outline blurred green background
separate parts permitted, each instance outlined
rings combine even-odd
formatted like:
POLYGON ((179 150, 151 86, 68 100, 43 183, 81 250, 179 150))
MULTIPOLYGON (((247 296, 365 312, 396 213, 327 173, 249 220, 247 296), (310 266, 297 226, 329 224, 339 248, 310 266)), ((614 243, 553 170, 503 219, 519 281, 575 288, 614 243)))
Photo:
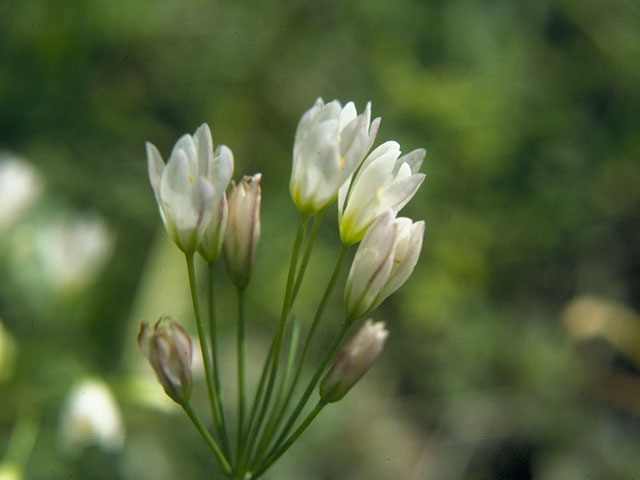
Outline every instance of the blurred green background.
MULTIPOLYGON (((373 315, 392 331, 384 353, 364 380, 340 403, 329 407, 265 479, 631 479, 640 473, 640 270, 640 5, 634 0, 449 1, 379 0, 331 1, 97 0, 2 0, 0 12, 0 476, 30 479, 218 479, 213 461, 188 421, 164 396, 134 342, 138 324, 169 312, 194 331, 182 258, 164 234, 147 176, 143 141, 153 141, 166 158, 176 138, 207 121, 217 142, 228 145, 236 155, 236 175, 263 172, 262 236, 256 273, 249 291, 249 357, 255 370, 275 329, 297 214, 287 190, 296 121, 316 98, 354 100, 360 111, 369 99, 382 122, 376 145, 393 138, 407 151, 426 146, 425 184, 402 214, 428 222, 422 257, 411 280, 373 315), (113 393, 102 410, 122 419, 96 439, 86 420, 69 420, 70 392, 89 377, 113 393)), ((338 250, 334 210, 326 217, 296 312, 307 323, 338 250)), ((224 368, 234 371, 234 309, 231 289, 220 281, 224 368)), ((342 318, 339 287, 322 328, 324 342, 342 318)), ((233 377, 225 378, 228 398, 233 398, 233 377)))

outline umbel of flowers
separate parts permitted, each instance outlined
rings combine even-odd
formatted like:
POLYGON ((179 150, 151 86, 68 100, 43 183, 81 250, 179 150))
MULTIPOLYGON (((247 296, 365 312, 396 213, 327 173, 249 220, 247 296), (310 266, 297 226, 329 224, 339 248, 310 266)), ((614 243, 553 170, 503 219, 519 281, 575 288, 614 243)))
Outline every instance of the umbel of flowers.
POLYGON ((192 377, 191 373, 192 351, 191 338, 175 319, 164 315, 152 328, 143 323, 137 340, 168 396, 181 406, 204 440, 225 477, 238 480, 258 479, 279 459, 326 406, 341 400, 366 372, 381 352, 388 334, 384 323, 367 318, 341 349, 344 338, 356 323, 369 315, 410 277, 419 258, 424 232, 424 222, 396 216, 421 186, 425 175, 419 172, 426 151, 420 148, 402 156, 398 142, 388 141, 373 149, 381 119, 371 119, 371 103, 359 115, 354 103, 324 102, 320 98, 300 119, 295 135, 290 192, 300 216, 293 243, 279 321, 258 383, 249 396, 245 383, 245 300, 260 238, 261 173, 243 177, 238 184, 231 182, 235 163, 231 150, 222 144, 215 149, 208 124, 202 124, 193 135, 184 135, 177 141, 166 163, 154 144, 146 144, 149 177, 165 229, 185 257, 211 415, 210 422, 204 422, 191 405, 192 377), (315 312, 292 313, 324 212, 336 200, 338 208, 337 230, 342 246, 315 312), (237 404, 224 403, 225 390, 219 372, 217 319, 214 297, 214 265, 222 255, 229 278, 237 293, 236 384, 237 404), (344 290, 345 315, 342 322, 328 321, 325 328, 333 331, 333 340, 314 365, 312 378, 304 379, 302 374, 313 340, 351 248, 356 248, 344 290), (208 265, 208 308, 201 308, 194 259, 197 252, 208 265), (302 416, 319 384, 315 407, 302 416), (233 408, 234 425, 227 423, 233 408))

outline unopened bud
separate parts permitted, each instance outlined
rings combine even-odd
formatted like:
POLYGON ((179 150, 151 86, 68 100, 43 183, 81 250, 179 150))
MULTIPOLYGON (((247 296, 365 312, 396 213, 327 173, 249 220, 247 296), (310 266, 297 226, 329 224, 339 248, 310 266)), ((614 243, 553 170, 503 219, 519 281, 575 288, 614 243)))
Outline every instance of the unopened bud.
POLYGON ((210 263, 216 261, 222 248, 226 227, 228 212, 228 206, 226 194, 224 192, 221 199, 215 206, 211 220, 206 230, 203 238, 198 247, 198 251, 205 260, 210 263))
POLYGON ((168 316, 162 316, 154 326, 152 331, 147 323, 142 323, 138 337, 138 344, 154 370, 160 383, 169 397, 179 404, 186 404, 190 398, 192 383, 191 362, 192 358, 192 346, 190 337, 179 324, 176 320, 168 316))
POLYGON ((228 197, 228 217, 224 243, 224 250, 227 269, 233 283, 240 288, 246 287, 249 281, 257 244, 260 236, 260 214, 261 192, 260 186, 261 174, 259 173, 251 177, 245 176, 238 185, 234 185, 228 197))
POLYGON ((320 385, 320 394, 323 401, 328 403, 339 401, 367 371, 381 352, 389 332, 386 330, 383 322, 374 323, 368 319, 354 336, 342 349, 338 355, 331 369, 325 376, 320 385))

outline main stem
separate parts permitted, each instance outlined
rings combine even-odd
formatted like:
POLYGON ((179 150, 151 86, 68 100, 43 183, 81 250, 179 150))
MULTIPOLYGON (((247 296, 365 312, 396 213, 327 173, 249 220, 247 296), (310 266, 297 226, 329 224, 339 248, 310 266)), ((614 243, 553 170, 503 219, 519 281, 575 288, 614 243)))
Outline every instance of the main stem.
POLYGON ((240 455, 244 424, 245 410, 245 288, 237 288, 238 312, 237 345, 237 377, 238 399, 238 410, 237 445, 238 459, 240 459, 240 455))
POLYGON ((209 307, 209 329, 212 352, 214 391, 215 408, 217 416, 214 420, 216 425, 216 429, 221 438, 223 450, 227 456, 230 456, 230 448, 223 407, 223 403, 220 379, 217 342, 217 325, 215 309, 215 296, 214 281, 215 275, 214 271, 215 263, 211 261, 208 265, 209 307))
POLYGON ((250 465, 254 466, 262 461, 271 440, 278 426, 284 412, 286 405, 283 404, 285 388, 289 383, 293 369, 293 364, 295 359, 299 338, 300 322, 298 318, 294 316, 291 322, 291 330, 288 349, 285 355, 286 360, 284 374, 281 380, 281 384, 275 399, 274 407, 271 413, 270 419, 260 439, 256 444, 257 448, 256 453, 252 455, 250 465))
POLYGON ((332 293, 340 273, 343 262, 350 247, 343 244, 331 277, 326 287, 307 335, 298 365, 284 408, 287 406, 290 399, 293 394, 309 352, 313 336, 322 317, 329 298, 332 293))
MULTIPOLYGON (((244 453, 250 452, 258 436, 263 421, 264 421, 273 390, 277 374, 285 327, 291 303, 291 297, 294 279, 299 255, 304 235, 305 228, 308 221, 308 217, 302 216, 299 222, 292 251, 284 297, 279 327, 273 343, 273 354, 271 360, 271 366, 267 384, 260 412, 248 435, 247 442, 249 444, 244 446, 244 453)), ((245 460, 241 458, 241 463, 245 460)))
POLYGON ((251 477, 251 480, 257 479, 284 454, 306 429, 328 403, 320 400, 313 410, 309 414, 298 428, 280 448, 268 457, 264 463, 260 467, 251 477))
POLYGON ((308 242, 303 255, 299 270, 297 274, 291 297, 291 303, 290 308, 291 308, 296 298, 303 279, 313 248, 318 230, 325 210, 321 210, 314 218, 308 242))
POLYGON ((327 351, 313 377, 303 394, 289 420, 267 456, 268 459, 277 451, 285 440, 286 436, 293 426, 306 404, 309 398, 316 386, 327 365, 339 347, 341 342, 347 331, 352 324, 354 320, 347 318, 336 335, 331 345, 327 351))
POLYGON ((256 391, 248 423, 243 434, 243 442, 241 446, 241 453, 239 456, 244 462, 244 450, 248 445, 248 438, 254 424, 258 409, 262 400, 267 378, 267 372, 273 353, 274 344, 272 343, 265 362, 256 391))
MULTIPOLYGON (((261 449, 263 450, 267 448, 290 402, 293 395, 310 349, 311 342, 320 320, 323 316, 324 310, 334 288, 346 255, 350 247, 343 244, 332 274, 324 292, 307 335, 303 349, 291 384, 288 389, 288 393, 284 398, 284 402, 276 402, 277 409, 273 412, 271 421, 260 442, 261 449)), ((259 452, 255 459, 260 460, 260 456, 262 452, 259 452)), ((284 381, 281 387, 285 387, 284 381)))
POLYGON ((205 337, 204 327, 200 310, 195 275, 194 254, 186 254, 186 258, 189 281, 194 313, 198 336, 202 353, 207 388, 212 416, 215 424, 217 424, 216 398, 212 372, 211 369, 212 362, 208 344, 205 337))
POLYGON ((232 472, 229 464, 217 444, 195 412, 189 403, 185 403, 181 405, 194 425, 206 442, 213 454, 218 464, 226 476, 230 476, 232 472))

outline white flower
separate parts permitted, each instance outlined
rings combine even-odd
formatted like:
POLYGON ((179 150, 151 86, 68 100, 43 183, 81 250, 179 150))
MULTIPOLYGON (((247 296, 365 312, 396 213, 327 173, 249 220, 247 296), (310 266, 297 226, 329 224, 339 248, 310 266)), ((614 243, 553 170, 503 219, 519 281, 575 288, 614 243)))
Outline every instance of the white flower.
POLYGON ((0 229, 5 229, 10 225, 37 200, 43 189, 42 180, 38 171, 24 160, 7 153, 0 153, 0 229))
POLYGON ((421 250, 424 232, 424 222, 413 222, 408 218, 396 218, 393 210, 386 210, 370 227, 359 246, 353 261, 345 289, 345 304, 348 315, 352 318, 360 318, 379 306, 385 299, 399 288, 410 276, 416 264, 421 250))
POLYGON ((364 113, 358 115, 354 103, 350 102, 343 107, 336 99, 326 105, 320 97, 313 107, 302 116, 296 131, 293 153, 293 163, 290 184, 290 192, 293 200, 302 215, 311 215, 323 209, 336 199, 339 188, 355 170, 371 147, 378 130, 380 119, 371 120, 371 104, 368 103, 364 113))
POLYGON ((360 241, 371 224, 384 210, 391 209, 396 213, 404 207, 414 195, 426 176, 418 171, 427 152, 423 149, 417 149, 400 158, 400 145, 393 141, 388 141, 378 147, 368 155, 355 177, 350 179, 340 188, 338 202, 340 235, 343 243, 349 245, 360 241))
POLYGON ((61 418, 61 445, 70 453, 78 453, 80 449, 90 445, 95 444, 107 450, 113 450, 121 448, 124 441, 124 429, 119 408, 109 388, 103 381, 96 379, 87 379, 76 385, 69 394, 61 418))
POLYGON ((372 323, 372 320, 367 320, 350 341, 340 351, 331 369, 325 376, 320 385, 320 394, 323 401, 328 402, 335 402, 341 399, 366 372, 381 352, 389 332, 386 330, 383 322, 372 323))
POLYGON ((200 126, 193 135, 183 135, 176 143, 166 165, 156 147, 147 141, 146 145, 149 177, 163 222, 170 237, 182 251, 188 254, 195 252, 213 215, 214 206, 218 203, 230 180, 233 170, 233 157, 231 151, 225 146, 220 146, 214 155, 210 129, 206 123, 200 126))
POLYGON ((259 173, 251 177, 245 175, 239 184, 234 186, 229 195, 228 202, 229 211, 224 246, 225 258, 228 272, 234 284, 243 289, 248 283, 261 231, 260 216, 261 194, 260 184, 261 174, 259 173))

